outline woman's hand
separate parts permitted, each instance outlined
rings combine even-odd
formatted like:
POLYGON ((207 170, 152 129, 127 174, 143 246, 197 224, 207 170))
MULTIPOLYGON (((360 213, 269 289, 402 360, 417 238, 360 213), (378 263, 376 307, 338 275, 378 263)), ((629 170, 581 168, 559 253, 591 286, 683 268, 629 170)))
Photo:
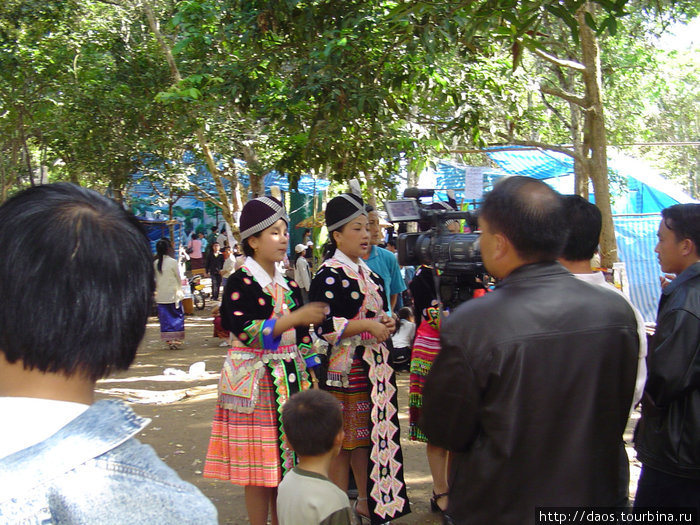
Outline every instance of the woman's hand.
POLYGON ((384 315, 381 321, 383 325, 387 327, 390 331, 390 333, 394 334, 396 327, 396 323, 395 318, 384 315))
POLYGON ((311 324, 318 325, 324 320, 328 313, 329 309, 328 304, 321 302, 311 302, 292 312, 294 319, 294 326, 307 326, 311 324))
POLYGON ((299 308, 290 313, 279 318, 275 324, 273 336, 276 337, 293 327, 302 326, 308 326, 311 324, 320 324, 325 318, 329 310, 328 304, 321 302, 313 302, 299 308))
POLYGON ((382 342, 386 340, 391 336, 391 332, 389 328, 382 322, 374 321, 370 321, 367 331, 371 333, 377 340, 378 342, 382 342))

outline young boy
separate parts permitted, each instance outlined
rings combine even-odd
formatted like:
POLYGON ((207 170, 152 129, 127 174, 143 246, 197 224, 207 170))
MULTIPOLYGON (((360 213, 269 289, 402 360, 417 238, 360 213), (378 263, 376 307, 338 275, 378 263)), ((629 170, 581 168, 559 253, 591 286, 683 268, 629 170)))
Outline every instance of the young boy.
POLYGON ((340 450, 344 437, 341 405, 333 396, 322 390, 313 389, 300 392, 292 396, 284 405, 282 415, 283 427, 288 439, 298 458, 298 465, 284 477, 279 486, 277 500, 279 525, 348 525, 352 523, 350 504, 346 494, 328 479, 328 473, 331 462, 337 455, 340 450))

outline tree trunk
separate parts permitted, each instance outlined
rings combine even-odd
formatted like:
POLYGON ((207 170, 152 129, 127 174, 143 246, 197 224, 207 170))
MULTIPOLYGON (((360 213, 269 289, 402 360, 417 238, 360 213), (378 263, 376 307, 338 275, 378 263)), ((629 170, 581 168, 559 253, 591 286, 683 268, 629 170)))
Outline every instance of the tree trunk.
MULTIPOLYGON (((204 127, 200 125, 195 132, 197 140, 200 146, 208 168, 214 181, 224 218, 230 226, 234 223, 231 211, 232 207, 226 191, 222 181, 222 174, 218 168, 208 145, 203 131, 204 127)), ((182 78, 176 63, 170 46, 161 33, 152 8, 148 0, 142 0, 142 4, 151 29, 164 54, 171 71, 171 74, 175 83, 181 82, 182 78)), ((195 121, 194 117, 190 115, 195 121)))
POLYGON ((586 3, 577 13, 584 69, 583 74, 587 104, 585 111, 585 134, 584 141, 589 149, 590 157, 585 160, 593 184, 596 203, 602 214, 602 228, 600 240, 601 265, 606 268, 612 268, 612 264, 618 260, 614 228, 611 209, 607 162, 607 147, 602 95, 602 84, 598 43, 594 31, 585 23, 585 12, 591 12, 592 8, 591 3, 586 3))
POLYGON ((417 187, 418 182, 419 174, 416 170, 413 170, 409 168, 407 171, 407 187, 410 188, 417 187))
POLYGON ((575 187, 575 193, 588 200, 590 173, 586 164, 580 160, 587 157, 583 138, 584 134, 584 120, 582 116, 582 108, 576 104, 569 102, 571 117, 571 132, 573 149, 577 155, 574 159, 575 187))
POLYGON ((256 153, 254 149, 247 146, 243 146, 242 151, 244 159, 246 163, 250 182, 250 190, 253 198, 261 197, 265 195, 264 174, 256 153))
POLYGON ((222 208, 222 211, 224 219, 232 236, 240 241, 240 233, 239 228, 234 218, 234 214, 241 211, 243 204, 241 186, 235 161, 231 161, 230 165, 228 178, 230 185, 230 208, 222 208))

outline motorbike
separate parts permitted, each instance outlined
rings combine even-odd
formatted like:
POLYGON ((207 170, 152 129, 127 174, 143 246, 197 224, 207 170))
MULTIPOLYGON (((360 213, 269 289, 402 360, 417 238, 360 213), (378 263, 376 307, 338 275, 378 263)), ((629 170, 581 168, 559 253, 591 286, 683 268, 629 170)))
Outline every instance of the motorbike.
POLYGON ((205 286, 201 281, 201 275, 194 275, 188 281, 193 299, 194 307, 200 310, 204 310, 206 303, 206 295, 204 291, 205 286))

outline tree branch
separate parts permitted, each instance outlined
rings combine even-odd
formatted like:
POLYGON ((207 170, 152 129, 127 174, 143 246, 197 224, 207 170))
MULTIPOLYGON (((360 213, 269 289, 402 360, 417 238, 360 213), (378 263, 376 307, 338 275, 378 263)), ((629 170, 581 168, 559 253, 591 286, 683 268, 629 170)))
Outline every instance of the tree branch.
POLYGON ((578 71, 582 72, 586 70, 585 66, 579 63, 572 60, 565 59, 561 59, 545 52, 539 49, 535 49, 534 51, 537 55, 555 65, 562 67, 566 67, 578 71))
POLYGON ((573 150, 569 148, 549 144, 536 141, 511 139, 502 133, 498 133, 499 136, 505 139, 510 143, 517 146, 526 146, 538 148, 553 151, 564 154, 583 163, 583 159, 573 150))
POLYGON ((566 120, 562 114, 553 106, 549 102, 546 98, 543 93, 540 93, 543 103, 562 123, 569 131, 571 133, 573 133, 573 128, 571 122, 566 120))
POLYGON ((564 91, 556 88, 549 87, 544 85, 540 85, 540 89, 541 93, 550 95, 555 96, 562 99, 586 109, 588 105, 586 98, 570 93, 564 91))
POLYGON ((189 182, 192 187, 203 197, 203 199, 218 207, 223 208, 223 204, 204 189, 196 183, 190 179, 189 182))

